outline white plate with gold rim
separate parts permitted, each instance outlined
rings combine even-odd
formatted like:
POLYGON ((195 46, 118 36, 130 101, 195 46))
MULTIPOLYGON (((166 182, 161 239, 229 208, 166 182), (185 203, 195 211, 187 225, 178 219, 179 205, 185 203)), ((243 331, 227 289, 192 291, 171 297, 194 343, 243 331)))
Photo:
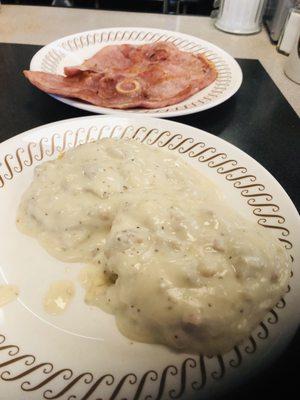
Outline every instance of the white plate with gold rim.
POLYGON ((276 180, 258 163, 236 147, 208 133, 188 126, 165 120, 136 117, 132 118, 91 116, 57 122, 31 130, 14 137, 0 145, 0 251, 1 283, 9 282, 18 285, 20 289, 19 299, 1 308, 0 355, 1 399, 131 399, 204 398, 223 391, 257 371, 281 352, 288 343, 298 326, 298 306, 300 298, 299 260, 300 250, 296 243, 300 235, 299 215, 288 196, 276 180), (65 264, 51 257, 35 240, 22 234, 17 230, 15 222, 17 208, 21 195, 32 179, 34 167, 43 161, 55 158, 62 151, 84 142, 109 136, 117 138, 121 136, 130 138, 177 153, 218 185, 231 203, 241 214, 276 233, 278 238, 284 245, 293 262, 293 276, 290 281, 289 291, 266 316, 249 338, 225 354, 212 357, 175 353, 161 345, 132 342, 120 334, 116 327, 113 317, 96 308, 90 308, 83 303, 83 289, 76 283, 76 297, 64 315, 53 317, 45 313, 42 306, 42 299, 50 282, 67 277, 75 281, 81 266, 77 264, 65 264))
POLYGON ((143 109, 119 110, 92 105, 82 101, 64 97, 51 95, 58 100, 74 107, 95 113, 108 114, 134 114, 159 117, 173 117, 202 111, 218 105, 230 98, 240 87, 242 80, 242 71, 238 64, 233 57, 218 47, 208 42, 193 36, 176 32, 151 28, 123 28, 108 28, 78 33, 57 40, 40 49, 33 57, 30 64, 30 70, 47 72, 62 75, 65 66, 79 65, 86 59, 92 56, 103 47, 113 44, 126 44, 138 45, 160 41, 166 41, 174 43, 181 50, 191 52, 195 54, 202 53, 215 64, 218 74, 217 79, 209 86, 184 101, 171 106, 155 109, 143 109))

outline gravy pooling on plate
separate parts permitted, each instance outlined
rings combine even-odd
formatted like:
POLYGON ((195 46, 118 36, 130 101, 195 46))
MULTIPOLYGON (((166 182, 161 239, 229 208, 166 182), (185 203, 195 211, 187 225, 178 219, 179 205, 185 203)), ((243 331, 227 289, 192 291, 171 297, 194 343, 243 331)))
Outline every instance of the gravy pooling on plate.
POLYGON ((284 293, 290 272, 288 255, 279 242, 272 234, 253 222, 245 219, 229 208, 221 193, 208 179, 171 152, 151 147, 134 141, 105 139, 80 146, 65 153, 62 158, 46 162, 36 167, 33 181, 23 196, 16 221, 21 231, 37 238, 49 253, 61 260, 69 262, 82 262, 87 264, 80 277, 86 292, 86 302, 114 314, 120 331, 129 338, 142 342, 166 344, 172 348, 191 353, 216 354, 224 352, 246 338, 284 293))
POLYGON ((4 284, 0 285, 0 307, 1 307, 13 301, 18 298, 19 292, 19 288, 15 285, 7 284, 4 284))
POLYGON ((63 313, 69 305, 73 298, 75 294, 75 290, 74 285, 72 281, 62 280, 51 283, 45 295, 43 302, 44 309, 48 314, 53 315, 58 315, 63 313))

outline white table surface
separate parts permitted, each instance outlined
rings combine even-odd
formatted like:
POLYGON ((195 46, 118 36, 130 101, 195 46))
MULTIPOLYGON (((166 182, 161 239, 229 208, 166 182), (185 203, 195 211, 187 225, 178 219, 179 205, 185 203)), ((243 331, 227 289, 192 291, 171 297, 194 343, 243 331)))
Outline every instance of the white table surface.
POLYGON ((139 13, 111 11, 32 6, 2 5, 0 11, 0 42, 9 43, 30 44, 43 45, 64 36, 81 31, 111 27, 123 27, 128 26, 158 28, 190 34, 209 41, 222 48, 236 58, 243 58, 258 59, 296 112, 300 116, 300 85, 293 82, 286 77, 283 70, 287 57, 277 52, 275 47, 271 43, 265 30, 255 35, 241 36, 224 33, 215 28, 212 21, 209 17, 139 13))

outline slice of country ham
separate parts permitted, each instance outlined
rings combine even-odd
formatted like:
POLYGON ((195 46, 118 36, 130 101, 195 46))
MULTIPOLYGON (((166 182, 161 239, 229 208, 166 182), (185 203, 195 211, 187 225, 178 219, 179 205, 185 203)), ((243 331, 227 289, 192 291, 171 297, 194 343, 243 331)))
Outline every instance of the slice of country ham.
POLYGON ((108 46, 102 49, 92 57, 79 66, 66 67, 64 71, 66 76, 57 75, 34 71, 24 71, 25 75, 33 85, 48 93, 80 99, 98 106, 121 109, 136 108, 159 108, 177 103, 184 100, 210 84, 216 79, 217 73, 213 65, 201 55, 196 55, 178 50, 175 45, 165 42, 138 46, 126 45, 118 45, 108 46))
POLYGON ((93 104, 98 101, 98 97, 96 88, 101 77, 101 74, 95 73, 85 73, 69 78, 63 76, 42 72, 24 71, 25 76, 29 79, 31 83, 40 89, 48 93, 62 95, 60 96, 79 98, 93 104))
POLYGON ((102 72, 109 71, 115 69, 121 70, 129 67, 132 65, 132 61, 128 58, 126 52, 126 48, 132 46, 124 45, 111 45, 105 47, 94 55, 94 56, 87 60, 82 64, 78 66, 65 67, 64 70, 65 75, 72 76, 83 71, 87 71, 102 72))

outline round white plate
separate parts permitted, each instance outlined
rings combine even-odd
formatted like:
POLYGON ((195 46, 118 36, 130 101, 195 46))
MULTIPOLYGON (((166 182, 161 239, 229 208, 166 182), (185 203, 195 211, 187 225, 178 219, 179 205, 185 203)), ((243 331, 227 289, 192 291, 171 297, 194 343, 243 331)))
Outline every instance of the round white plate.
POLYGON ((49 124, 18 135, 0 145, 0 264, 1 270, 0 283, 7 282, 18 285, 20 289, 19 299, 0 309, 1 324, 0 339, 0 398, 11 399, 135 399, 151 399, 204 398, 223 391, 228 387, 238 383, 270 361, 287 345, 298 325, 300 290, 299 268, 300 250, 296 243, 300 236, 299 215, 289 198, 277 181, 258 163, 234 146, 206 132, 187 126, 164 120, 141 117, 106 117, 92 116, 49 124), (83 300, 84 293, 77 281, 78 272, 82 266, 78 264, 65 264, 53 258, 32 238, 19 233, 15 224, 16 212, 22 194, 32 180, 34 168, 40 163, 53 158, 60 152, 85 142, 108 136, 117 138, 126 137, 178 154, 217 184, 235 209, 248 218, 275 232, 293 260, 294 277, 291 277, 289 290, 244 343, 237 345, 228 353, 210 358, 200 355, 177 354, 164 346, 132 342, 119 333, 113 317, 96 308, 88 307, 83 300), (42 298, 50 283, 58 279, 73 279, 76 286, 75 300, 63 315, 56 317, 45 314, 42 305, 42 298))
POLYGON ((171 31, 149 28, 110 28, 79 33, 62 38, 49 44, 38 51, 31 60, 30 69, 34 71, 41 71, 63 75, 64 67, 78 65, 104 47, 113 44, 129 44, 138 45, 160 41, 166 41, 174 43, 181 50, 188 51, 195 54, 202 53, 210 60, 214 62, 218 73, 217 79, 209 86, 184 101, 171 106, 155 109, 143 109, 119 110, 95 106, 81 101, 52 95, 58 100, 75 107, 95 113, 110 114, 114 113, 123 114, 135 114, 159 117, 170 117, 199 112, 215 106, 230 98, 240 87, 242 80, 242 72, 236 61, 227 53, 213 44, 193 36, 171 31))

